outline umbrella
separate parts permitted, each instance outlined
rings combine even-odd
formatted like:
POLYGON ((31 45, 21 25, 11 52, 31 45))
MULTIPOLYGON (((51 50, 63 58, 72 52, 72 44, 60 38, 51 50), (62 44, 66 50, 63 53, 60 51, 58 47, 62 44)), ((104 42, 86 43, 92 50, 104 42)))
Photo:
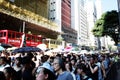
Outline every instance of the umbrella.
POLYGON ((7 48, 12 47, 12 45, 3 43, 0 43, 0 47, 1 46, 5 48, 7 48))
POLYGON ((0 51, 1 51, 5 50, 1 45, 0 47, 0 51))
POLYGON ((42 50, 36 47, 22 47, 20 48, 16 49, 12 52, 15 53, 20 53, 33 52, 40 52, 42 50))
POLYGON ((38 45, 37 46, 37 47, 44 51, 47 49, 47 45, 45 44, 40 44, 38 45))
POLYGON ((19 47, 10 47, 12 48, 7 48, 8 51, 14 50, 18 48, 19 47))
POLYGON ((82 50, 81 49, 80 54, 88 54, 88 51, 86 50, 82 50))

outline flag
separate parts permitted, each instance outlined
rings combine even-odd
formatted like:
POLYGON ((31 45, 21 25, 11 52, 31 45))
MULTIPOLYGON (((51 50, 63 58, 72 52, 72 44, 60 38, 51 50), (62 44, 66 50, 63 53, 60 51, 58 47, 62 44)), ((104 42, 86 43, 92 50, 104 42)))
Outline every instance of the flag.
POLYGON ((25 34, 22 35, 22 40, 20 46, 21 47, 25 46, 26 44, 25 34))

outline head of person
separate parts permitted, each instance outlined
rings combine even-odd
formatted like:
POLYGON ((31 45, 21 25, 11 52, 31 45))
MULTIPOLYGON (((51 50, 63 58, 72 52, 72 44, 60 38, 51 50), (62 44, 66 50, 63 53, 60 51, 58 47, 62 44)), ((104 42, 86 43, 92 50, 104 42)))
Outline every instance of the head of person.
POLYGON ((0 72, 0 80, 6 80, 5 77, 4 73, 1 71, 0 72))
POLYGON ((16 71, 11 67, 6 67, 6 69, 5 67, 3 71, 6 79, 7 80, 11 80, 9 79, 15 80, 16 78, 15 74, 16 76, 16 71))
POLYGON ((6 64, 7 60, 6 57, 0 57, 0 65, 6 64))
POLYGON ((92 55, 90 59, 90 63, 93 64, 97 62, 97 55, 92 55))
POLYGON ((74 66, 76 62, 76 59, 74 58, 71 59, 71 64, 74 66))
POLYGON ((77 65, 76 69, 77 73, 81 75, 81 74, 85 74, 86 72, 86 65, 82 63, 81 63, 77 65))
POLYGON ((21 57, 16 57, 15 62, 16 65, 19 66, 21 65, 22 59, 21 57))
POLYGON ((63 59, 59 57, 56 57, 54 60, 53 64, 54 70, 55 72, 59 72, 60 70, 65 71, 65 65, 63 59))
POLYGON ((48 62, 44 62, 46 63, 42 63, 44 64, 38 68, 36 76, 36 80, 55 80, 55 76, 53 68, 48 62))
POLYGON ((72 64, 69 62, 65 64, 65 66, 66 70, 72 72, 72 64))

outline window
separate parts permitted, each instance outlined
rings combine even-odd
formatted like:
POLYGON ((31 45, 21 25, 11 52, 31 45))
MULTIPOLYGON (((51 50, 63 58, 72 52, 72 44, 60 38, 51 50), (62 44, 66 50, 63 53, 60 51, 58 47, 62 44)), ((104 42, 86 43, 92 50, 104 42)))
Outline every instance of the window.
POLYGON ((3 35, 3 32, 0 32, 0 37, 4 36, 3 35))
POLYGON ((5 37, 6 36, 6 32, 4 32, 3 36, 5 37))
POLYGON ((8 38, 11 38, 11 35, 13 34, 9 33, 8 34, 8 38))

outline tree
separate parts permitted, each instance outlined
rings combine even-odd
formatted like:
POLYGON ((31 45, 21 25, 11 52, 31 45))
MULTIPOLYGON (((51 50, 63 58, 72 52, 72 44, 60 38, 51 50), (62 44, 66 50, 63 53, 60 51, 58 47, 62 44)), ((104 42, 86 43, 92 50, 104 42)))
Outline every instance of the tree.
POLYGON ((116 46, 118 42, 118 29, 119 23, 118 12, 116 11, 112 11, 108 12, 110 11, 107 12, 102 14, 101 18, 97 20, 92 31, 94 36, 99 37, 106 36, 110 36, 114 41, 116 46))

